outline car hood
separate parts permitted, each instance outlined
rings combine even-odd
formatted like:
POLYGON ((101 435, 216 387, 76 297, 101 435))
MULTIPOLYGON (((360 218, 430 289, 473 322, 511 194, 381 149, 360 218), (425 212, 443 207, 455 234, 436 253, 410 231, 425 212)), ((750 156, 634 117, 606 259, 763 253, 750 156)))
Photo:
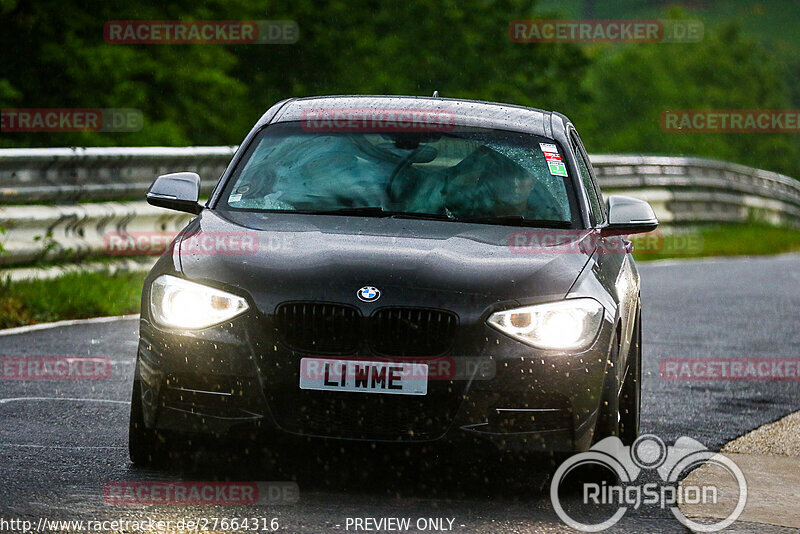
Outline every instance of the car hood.
POLYGON ((240 212, 221 213, 205 210, 188 228, 180 243, 181 268, 186 278, 209 281, 239 289, 251 296, 261 310, 270 313, 279 302, 308 300, 346 303, 365 307, 357 298, 358 289, 372 285, 381 291, 381 298, 373 304, 463 308, 466 302, 481 309, 494 303, 525 298, 563 298, 589 259, 588 243, 591 232, 570 230, 537 230, 504 226, 411 219, 240 212), (511 246, 521 232, 552 238, 542 241, 559 247, 544 246, 533 250, 511 246))

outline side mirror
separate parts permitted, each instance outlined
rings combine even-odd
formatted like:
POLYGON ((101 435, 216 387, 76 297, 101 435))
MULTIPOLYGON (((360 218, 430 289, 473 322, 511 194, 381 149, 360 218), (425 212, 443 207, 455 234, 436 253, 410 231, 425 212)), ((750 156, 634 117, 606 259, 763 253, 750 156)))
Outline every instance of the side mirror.
POLYGON ((603 236, 636 234, 649 232, 656 229, 658 225, 658 221, 651 206, 645 201, 623 195, 613 195, 608 197, 608 223, 601 231, 603 236))
POLYGON ((194 214, 199 214, 204 207, 198 203, 200 188, 200 178, 198 174, 191 172, 179 172, 160 176, 154 181, 146 195, 146 200, 151 205, 194 214))

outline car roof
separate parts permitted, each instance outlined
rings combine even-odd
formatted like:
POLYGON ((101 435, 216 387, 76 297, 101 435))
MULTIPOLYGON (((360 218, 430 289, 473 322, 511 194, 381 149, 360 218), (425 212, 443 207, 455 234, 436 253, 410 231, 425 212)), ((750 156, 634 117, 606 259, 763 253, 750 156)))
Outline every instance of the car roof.
POLYGON ((415 96, 361 95, 333 95, 290 99, 282 102, 276 113, 271 110, 264 114, 256 128, 260 127, 267 123, 298 121, 303 120, 305 112, 314 111, 318 112, 323 111, 335 112, 341 110, 375 111, 405 111, 451 113, 455 116, 457 125, 524 132, 552 138, 554 133, 553 129, 563 131, 568 119, 559 113, 510 104, 463 99, 415 96))

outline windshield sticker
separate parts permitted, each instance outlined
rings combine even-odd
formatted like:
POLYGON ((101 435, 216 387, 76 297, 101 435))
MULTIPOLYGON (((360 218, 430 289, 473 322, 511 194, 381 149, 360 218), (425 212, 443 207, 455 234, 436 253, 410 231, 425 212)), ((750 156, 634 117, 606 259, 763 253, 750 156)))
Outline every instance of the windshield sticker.
POLYGON ((549 153, 557 153, 559 152, 557 147, 553 144, 544 143, 540 143, 540 147, 542 151, 542 152, 549 153))
POLYGON ((544 154, 545 158, 548 162, 551 161, 561 162, 562 160, 560 154, 556 153, 549 153, 545 152, 544 154))
POLYGON ((564 177, 568 176, 564 163, 560 161, 556 161, 548 160, 548 165, 551 175, 560 176, 564 177))
POLYGON ((229 197, 229 202, 238 202, 241 200, 242 196, 242 194, 231 194, 229 197))

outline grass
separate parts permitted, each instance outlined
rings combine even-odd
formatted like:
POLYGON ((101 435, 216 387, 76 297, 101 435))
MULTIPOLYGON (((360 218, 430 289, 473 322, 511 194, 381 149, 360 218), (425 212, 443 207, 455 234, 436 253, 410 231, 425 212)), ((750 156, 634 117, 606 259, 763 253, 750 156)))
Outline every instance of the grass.
POLYGON ((18 282, 5 281, 0 286, 0 329, 43 322, 135 313, 139 313, 142 284, 147 273, 122 272, 113 274, 99 273, 71 273, 56 279, 18 282))
POLYGON ((637 261, 644 261, 671 258, 684 258, 722 256, 744 256, 767 255, 787 252, 800 251, 800 230, 753 223, 710 227, 672 234, 661 234, 657 232, 634 237, 634 255, 637 261))

